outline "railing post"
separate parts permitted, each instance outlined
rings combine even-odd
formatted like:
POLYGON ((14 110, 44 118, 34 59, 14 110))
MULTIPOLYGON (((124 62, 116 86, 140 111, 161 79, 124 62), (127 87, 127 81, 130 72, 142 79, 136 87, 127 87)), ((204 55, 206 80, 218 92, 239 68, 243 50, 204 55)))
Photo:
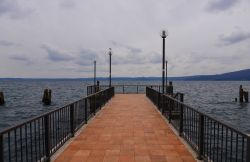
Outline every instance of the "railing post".
POLYGON ((0 161, 4 162, 2 161, 4 161, 4 153, 3 140, 3 134, 0 134, 0 161))
POLYGON ((94 95, 94 115, 96 115, 96 95, 94 95))
POLYGON ((181 136, 183 132, 183 113, 184 113, 183 109, 183 105, 184 104, 180 103, 180 123, 179 132, 179 136, 181 136))
POLYGON ((161 109, 161 113, 164 114, 164 112, 165 104, 164 106, 165 101, 164 94, 162 94, 161 97, 162 101, 161 102, 162 108, 161 109))
POLYGON ((124 84, 123 86, 123 95, 124 93, 124 84))
POLYGON ((87 98, 85 98, 85 121, 86 125, 88 121, 88 116, 87 109, 88 105, 87 102, 87 98))
POLYGON ((204 141, 204 116, 203 114, 199 114, 199 118, 198 133, 198 159, 201 160, 202 160, 203 151, 204 141))
POLYGON ((74 124, 74 104, 71 104, 70 107, 70 124, 71 136, 74 137, 74 130, 75 132, 74 124))
POLYGON ((137 86, 137 95, 138 93, 138 84, 137 86))
POLYGON ((50 119, 49 115, 46 115, 44 118, 45 134, 45 150, 46 160, 44 161, 49 162, 50 162, 50 119))
POLYGON ((184 94, 182 93, 180 93, 180 101, 183 102, 184 102, 184 94))
POLYGON ((250 162, 250 137, 247 137, 247 144, 246 157, 246 162, 250 162))
POLYGON ((161 93, 158 93, 158 102, 157 100, 158 104, 157 102, 158 106, 157 104, 158 108, 159 109, 160 109, 161 103, 161 97, 160 99, 161 93))
POLYGON ((172 109, 174 105, 174 102, 171 98, 169 105, 169 113, 168 120, 169 118, 169 123, 171 123, 172 115, 172 109))

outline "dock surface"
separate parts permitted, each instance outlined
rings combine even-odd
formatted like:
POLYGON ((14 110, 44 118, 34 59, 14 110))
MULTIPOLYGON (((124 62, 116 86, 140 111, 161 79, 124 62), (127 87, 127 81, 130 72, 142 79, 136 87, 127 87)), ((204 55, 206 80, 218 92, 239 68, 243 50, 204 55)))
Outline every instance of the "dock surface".
POLYGON ((161 116, 147 97, 143 94, 116 94, 114 98, 112 98, 110 102, 104 106, 94 119, 90 121, 82 131, 74 139, 56 159, 55 162, 135 162, 194 162, 196 161, 188 150, 181 142, 175 133, 171 129, 165 120, 161 116))

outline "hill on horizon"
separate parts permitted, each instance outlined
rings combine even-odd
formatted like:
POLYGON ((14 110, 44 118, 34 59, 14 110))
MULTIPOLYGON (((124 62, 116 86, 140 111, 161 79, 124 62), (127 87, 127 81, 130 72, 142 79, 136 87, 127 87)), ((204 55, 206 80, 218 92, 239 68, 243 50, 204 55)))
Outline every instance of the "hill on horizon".
MULTIPOLYGON (((172 77, 173 79, 191 81, 224 81, 222 80, 227 81, 246 81, 250 80, 250 69, 246 69, 242 70, 236 71, 220 74, 212 75, 198 75, 192 76, 176 77, 172 77)), ((171 80, 171 77, 170 78, 171 80)))
MULTIPOLYGON (((242 70, 230 72, 229 72, 221 74, 209 75, 198 75, 188 76, 172 77, 168 77, 168 80, 177 81, 250 81, 250 69, 246 69, 242 70)), ((135 80, 142 81, 140 80, 150 81, 157 80, 161 80, 161 77, 112 77, 112 80, 125 80, 123 81, 135 80)), ((43 80, 70 80, 74 79, 85 80, 93 80, 93 78, 0 78, 1 79, 19 80, 27 79, 34 80, 38 79, 43 80)), ((108 80, 108 77, 97 77, 97 80, 108 80)))

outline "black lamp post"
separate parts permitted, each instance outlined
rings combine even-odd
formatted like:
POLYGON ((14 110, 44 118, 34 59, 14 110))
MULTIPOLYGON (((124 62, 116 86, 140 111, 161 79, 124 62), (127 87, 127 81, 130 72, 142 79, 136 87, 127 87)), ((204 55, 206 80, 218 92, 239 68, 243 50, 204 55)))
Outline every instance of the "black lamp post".
MULTIPOLYGON (((166 88, 168 84, 168 82, 167 69, 167 67, 168 61, 166 59, 166 88)), ((167 93, 167 88, 166 91, 167 93)))
POLYGON ((94 88, 96 92, 96 60, 94 60, 94 88))
POLYGON ((162 66, 162 92, 164 95, 165 84, 164 86, 165 82, 165 75, 164 77, 165 73, 165 39, 168 35, 168 33, 164 30, 163 29, 161 36, 163 40, 163 49, 162 53, 163 51, 162 66))
POLYGON ((112 53, 111 50, 113 49, 109 48, 109 87, 111 87, 111 57, 112 53))

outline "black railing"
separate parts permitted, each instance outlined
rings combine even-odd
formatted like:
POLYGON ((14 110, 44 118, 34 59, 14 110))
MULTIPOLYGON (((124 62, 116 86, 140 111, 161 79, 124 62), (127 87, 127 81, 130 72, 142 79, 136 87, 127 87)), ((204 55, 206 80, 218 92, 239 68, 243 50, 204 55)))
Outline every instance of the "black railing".
POLYGON ((50 157, 70 138, 73 137, 75 132, 91 118, 99 109, 110 99, 114 96, 114 87, 112 87, 93 94, 63 107, 39 116, 27 121, 13 127, 0 132, 0 162, 15 162, 19 161, 24 162, 43 161, 47 162, 50 161, 50 157))
MULTIPOLYGON (((120 85, 116 84, 118 85, 112 85, 115 89, 115 93, 120 94, 145 94, 146 92, 146 87, 150 87, 156 90, 161 91, 161 87, 163 86, 157 85, 132 85, 118 84, 120 85)), ((109 87, 109 85, 101 85, 97 87, 98 86, 90 85, 92 86, 87 86, 87 93, 88 95, 96 92, 99 90, 105 89, 109 87)))
POLYGON ((179 133, 181 137, 183 137, 197 153, 199 158, 206 161, 221 162, 250 162, 250 139, 248 135, 234 128, 228 124, 222 122, 193 108, 174 98, 170 96, 161 94, 157 91, 151 88, 147 87, 146 94, 147 96, 157 107, 179 133))

